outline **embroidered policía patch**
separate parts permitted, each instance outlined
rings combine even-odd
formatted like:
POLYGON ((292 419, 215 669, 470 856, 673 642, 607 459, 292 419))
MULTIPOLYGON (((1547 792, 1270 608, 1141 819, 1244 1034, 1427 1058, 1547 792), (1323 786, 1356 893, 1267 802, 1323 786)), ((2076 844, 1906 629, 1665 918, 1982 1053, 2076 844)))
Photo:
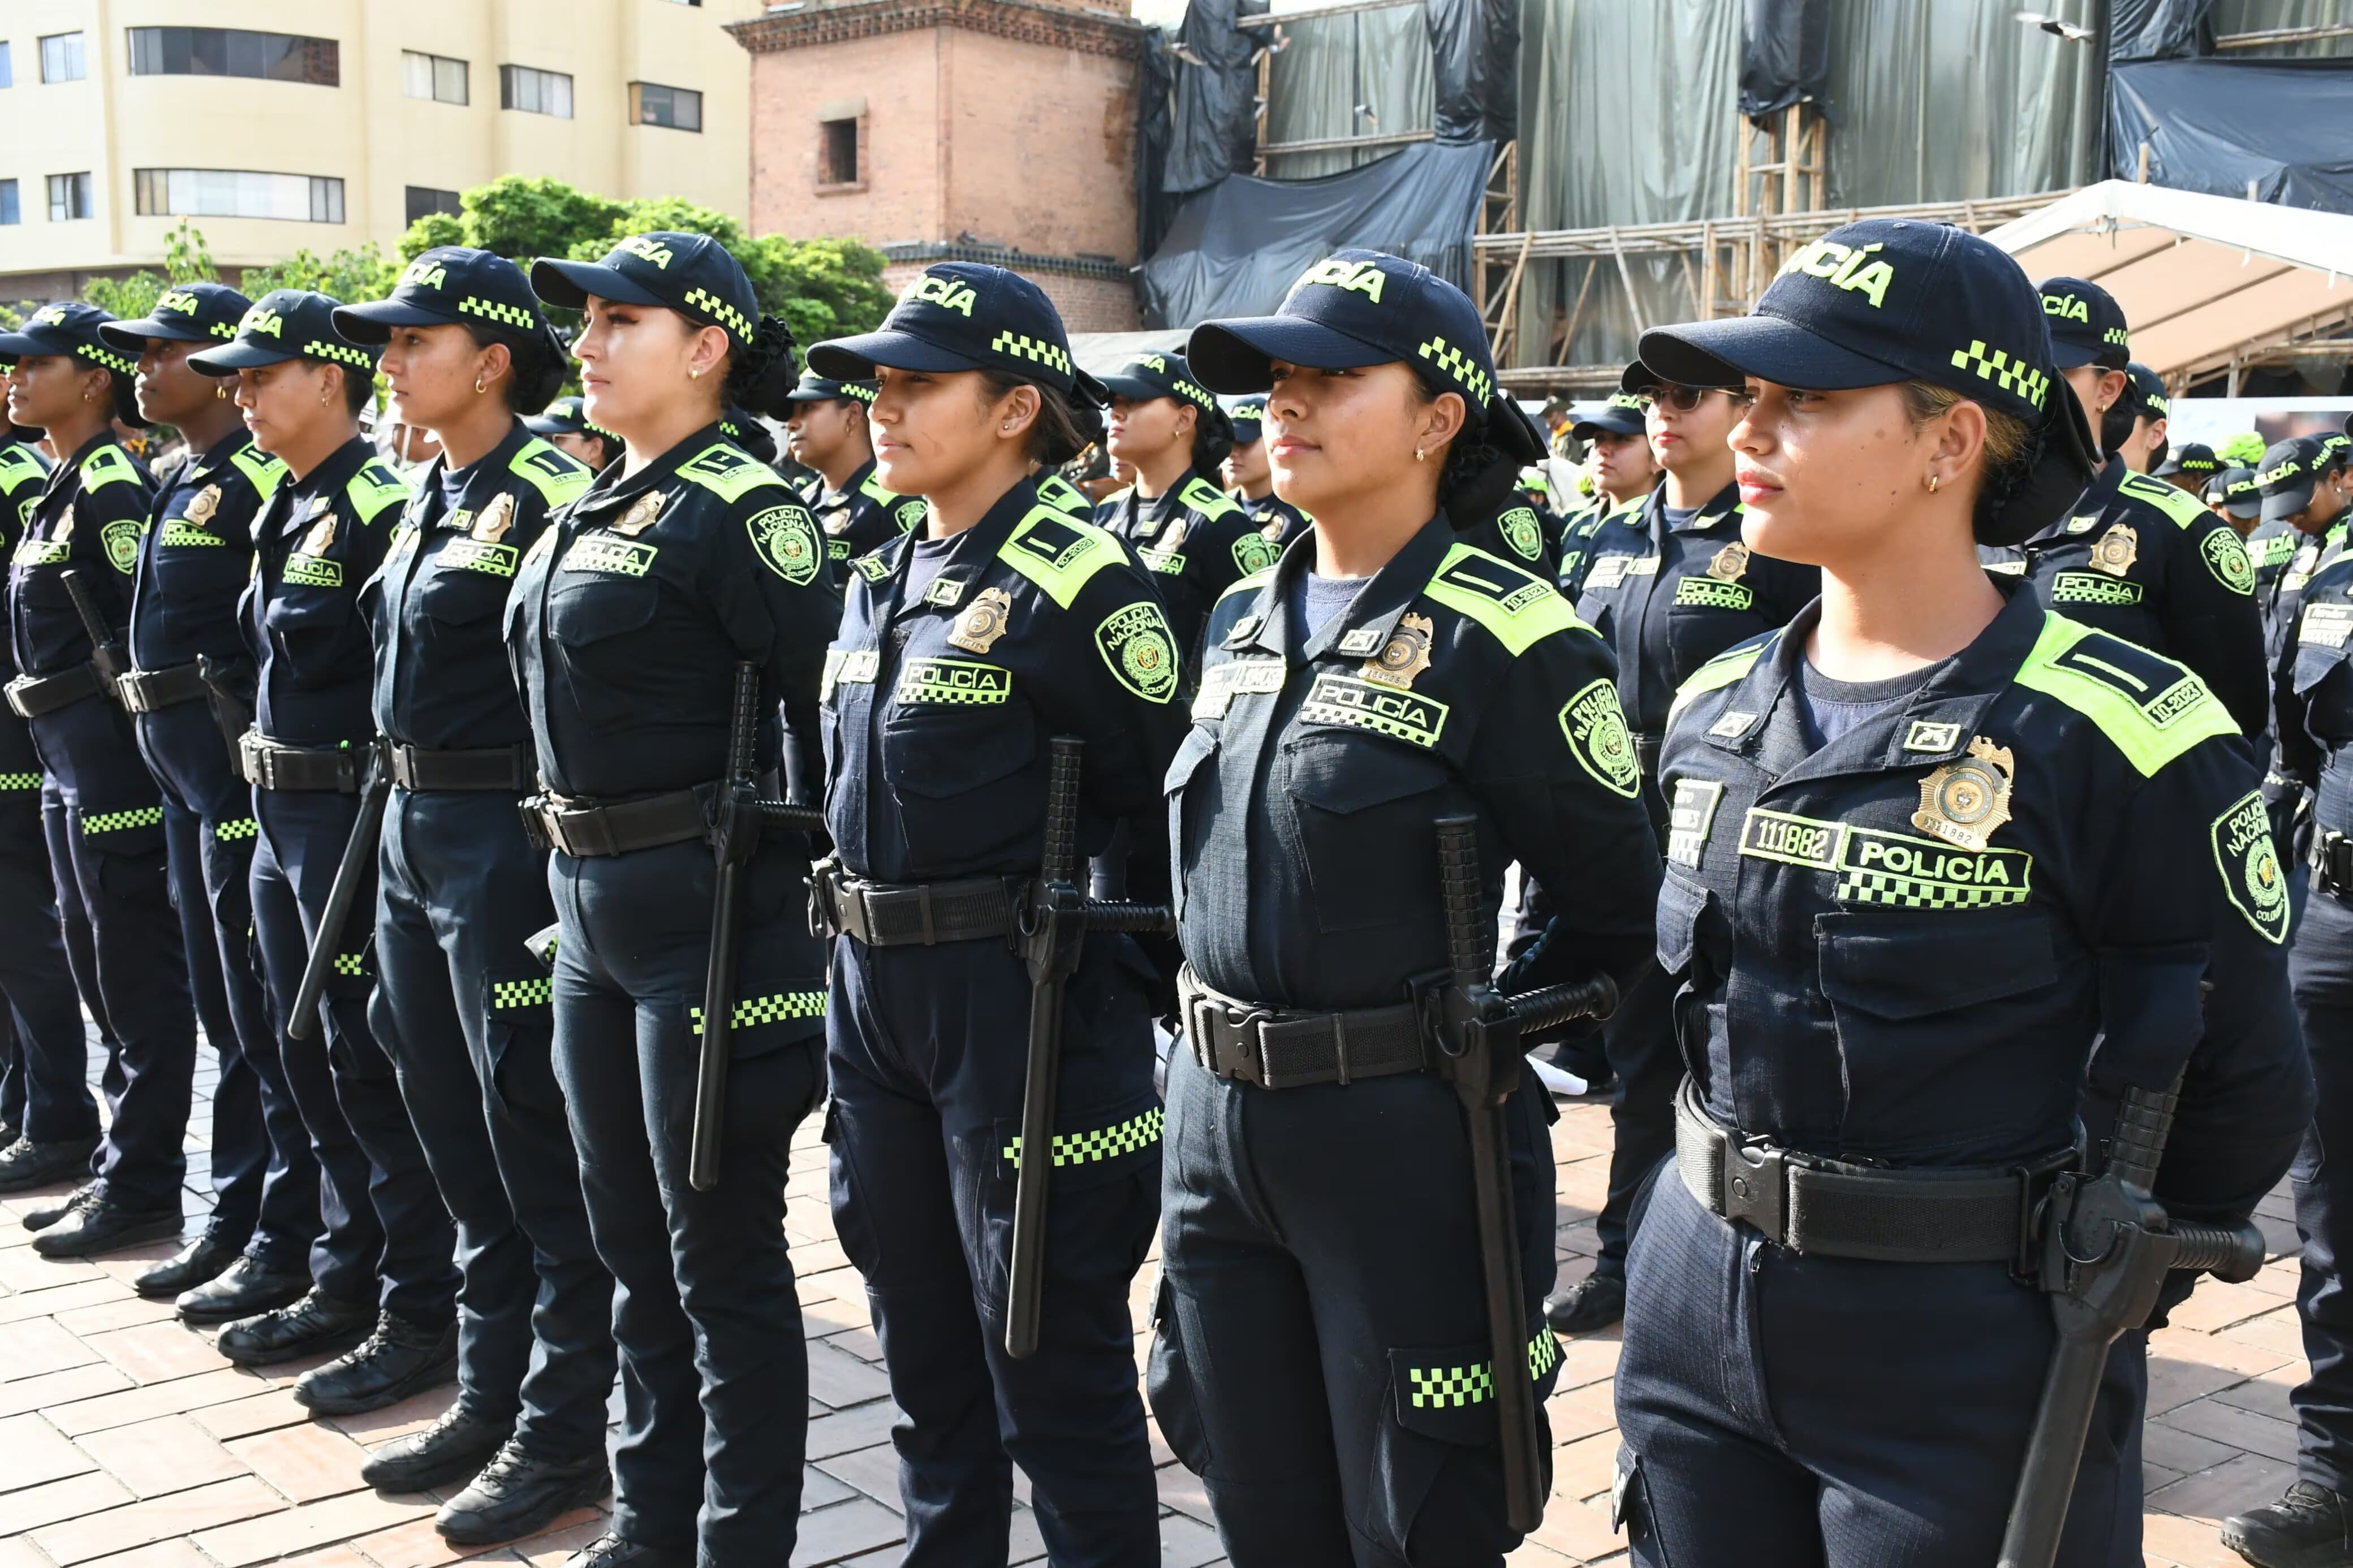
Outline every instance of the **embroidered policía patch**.
POLYGON ((1001 704, 1009 699, 1013 675, 1008 669, 976 661, 932 657, 910 658, 902 669, 895 695, 900 703, 1001 704))
POLYGON ((1437 746, 1450 710, 1447 704, 1414 692, 1402 691, 1351 676, 1327 672, 1318 675, 1298 713, 1303 722, 1360 728, 1431 750, 1437 746))
POLYGON ((659 546, 615 538, 607 534, 591 533, 578 537, 559 563, 559 571, 586 571, 641 577, 649 571, 658 552, 659 546))
POLYGON ((1842 902, 1914 909, 1957 909, 2023 904, 2030 898, 2031 855, 2018 849, 1968 850, 1930 839, 1752 806, 1743 821, 1739 855, 1803 867, 1836 875, 1835 897, 1842 902))

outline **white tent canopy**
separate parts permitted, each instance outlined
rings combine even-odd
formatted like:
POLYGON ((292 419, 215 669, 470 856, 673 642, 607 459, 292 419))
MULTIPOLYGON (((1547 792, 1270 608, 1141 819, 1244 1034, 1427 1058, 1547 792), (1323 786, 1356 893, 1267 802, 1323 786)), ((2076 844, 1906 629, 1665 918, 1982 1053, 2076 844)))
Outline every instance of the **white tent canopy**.
POLYGON ((2353 318, 2353 275, 2340 276, 2338 268, 2353 268, 2353 216, 2111 180, 2084 188, 1987 234, 1987 238, 2016 258, 2034 279, 2061 275, 2087 278, 2116 296, 2130 326, 2133 357, 2161 374, 2177 389, 2194 376, 2271 357, 2293 342, 2327 331, 2353 318))

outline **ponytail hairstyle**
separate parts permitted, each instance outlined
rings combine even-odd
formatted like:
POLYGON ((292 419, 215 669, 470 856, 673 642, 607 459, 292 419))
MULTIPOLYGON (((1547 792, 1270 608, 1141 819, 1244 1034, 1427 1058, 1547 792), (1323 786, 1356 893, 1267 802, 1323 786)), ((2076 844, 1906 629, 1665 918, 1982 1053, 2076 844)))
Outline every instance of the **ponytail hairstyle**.
MULTIPOLYGON (((1500 394, 1485 409, 1471 407, 1464 426, 1450 444, 1440 472, 1438 500, 1452 528, 1459 532, 1479 526, 1493 518, 1515 490, 1529 449, 1543 452, 1545 444, 1522 409, 1508 397, 1500 394)), ((1415 386, 1421 404, 1431 405, 1442 392, 1462 395, 1458 388, 1440 384, 1416 365, 1415 386)))
MULTIPOLYGON (((1029 384, 1038 391, 1040 406, 1027 433, 1025 452, 1029 461, 1052 469, 1071 460, 1090 446, 1073 405, 1083 404, 1075 393, 1067 394, 1050 385, 1000 369, 982 366, 978 371, 988 404, 993 404, 1018 387, 1029 384)), ((1100 413, 1090 409, 1095 429, 1101 429, 1100 413)))
POLYGON ((1197 418, 1192 437, 1192 464, 1195 470, 1210 478, 1213 484, 1221 483, 1217 477, 1220 467, 1235 447, 1235 430, 1229 416, 1222 406, 1213 405, 1205 409, 1195 404, 1197 418))
POLYGON ((731 347, 722 391, 723 405, 781 421, 792 411, 788 397, 797 383, 798 372, 796 341, 784 317, 771 315, 759 318, 756 332, 748 346, 731 347))

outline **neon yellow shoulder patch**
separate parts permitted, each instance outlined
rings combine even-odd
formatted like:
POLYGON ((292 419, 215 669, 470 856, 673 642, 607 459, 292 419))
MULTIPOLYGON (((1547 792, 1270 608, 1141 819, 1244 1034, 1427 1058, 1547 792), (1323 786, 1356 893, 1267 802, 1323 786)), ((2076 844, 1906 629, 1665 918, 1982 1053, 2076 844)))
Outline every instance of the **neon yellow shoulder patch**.
POLYGON ((594 477, 587 467, 535 436, 520 447, 510 464, 510 469, 533 486, 551 511, 573 501, 590 486, 594 477))
POLYGON ((2118 485, 2119 492, 2154 506, 2178 526, 2186 528, 2211 518, 2212 514, 2193 497, 2162 479, 2138 473, 2128 473, 2118 485))
POLYGON ((1060 510, 1084 518, 1091 518, 1093 505, 1082 491, 1057 474, 1049 471, 1039 478, 1037 487, 1040 500, 1060 510))
POLYGON ((678 476, 718 495, 724 500, 733 501, 756 489, 770 485, 785 488, 783 479, 773 470, 729 443, 714 443, 679 466, 678 476))
POLYGON ((2239 728, 2200 679, 2179 663, 2056 614, 2047 614, 2041 636, 2014 678, 2016 684, 2051 695, 2090 718, 2143 776, 2150 776, 2207 739, 2238 735, 2239 728))
POLYGON ((47 471, 36 455, 21 444, 0 445, 0 493, 12 492, 25 484, 46 482, 47 471))
POLYGON ((1670 723, 1694 700, 1708 692, 1731 685, 1745 678, 1772 642, 1768 639, 1757 645, 1736 648, 1703 665, 1681 685, 1671 705, 1669 715, 1670 723))
POLYGON ((1540 639, 1556 632, 1586 628, 1553 584, 1492 554, 1459 542, 1451 544, 1437 573, 1422 591, 1426 596, 1481 624, 1516 658, 1540 639))
POLYGON ((1110 534, 1092 524, 1070 516, 1049 505, 1033 508, 1017 525, 999 552, 999 560, 1042 589, 1060 607, 1068 609, 1090 579, 1101 571, 1125 560, 1123 552, 1110 534))
POLYGON ((266 504, 288 477, 289 471, 283 460, 248 446, 231 455, 230 462, 246 479, 255 490, 260 502, 266 504))
POLYGON ((409 489, 392 470, 378 460, 370 459, 347 484, 345 492, 360 524, 369 524, 388 507, 405 503, 412 498, 409 489))
POLYGON ((1179 501, 1205 518, 1214 520, 1241 511, 1241 508, 1229 497, 1204 479, 1197 476, 1188 479, 1179 491, 1179 501))
POLYGON ((100 447, 83 459, 79 469, 82 488, 86 492, 94 491, 109 484, 118 482, 137 482, 138 473, 129 456, 119 447, 110 445, 100 447))

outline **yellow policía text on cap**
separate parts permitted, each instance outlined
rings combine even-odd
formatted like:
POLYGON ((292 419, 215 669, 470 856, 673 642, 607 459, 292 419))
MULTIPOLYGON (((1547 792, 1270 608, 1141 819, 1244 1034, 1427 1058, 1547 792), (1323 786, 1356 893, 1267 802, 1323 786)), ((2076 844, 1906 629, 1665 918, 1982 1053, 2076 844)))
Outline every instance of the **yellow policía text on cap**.
POLYGON ((952 277, 925 274, 917 278, 902 297, 902 303, 930 302, 944 310, 955 310, 970 320, 977 295, 973 288, 952 277))
POLYGON ((1863 262, 1866 257, 1883 248, 1879 241, 1853 248, 1826 238, 1808 244, 1781 268, 1781 276, 1797 270, 1824 279, 1844 290, 1865 294, 1874 308, 1882 307, 1886 289, 1893 280, 1892 266, 1884 260, 1863 262))
POLYGON ((1375 262, 1367 261, 1352 263, 1328 258, 1307 270, 1294 286, 1294 290, 1311 284, 1322 284, 1365 294, 1371 302, 1380 302, 1386 275, 1375 262))

